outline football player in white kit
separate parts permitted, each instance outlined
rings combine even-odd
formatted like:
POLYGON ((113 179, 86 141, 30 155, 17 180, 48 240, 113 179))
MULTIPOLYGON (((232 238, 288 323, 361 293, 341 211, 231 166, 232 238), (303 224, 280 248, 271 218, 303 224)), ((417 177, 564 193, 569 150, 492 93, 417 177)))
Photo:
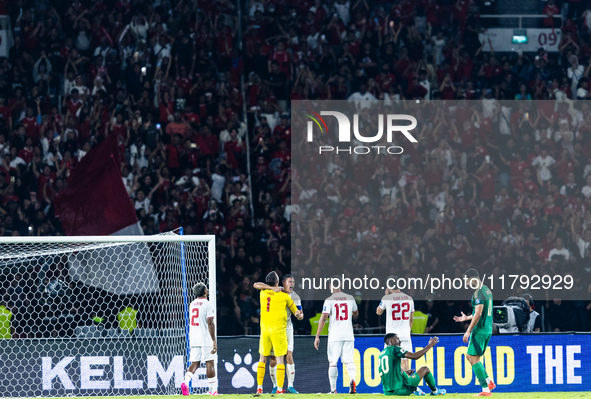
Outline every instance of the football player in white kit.
POLYGON ((195 372, 202 362, 206 363, 206 373, 209 385, 209 394, 215 396, 219 395, 217 391, 217 381, 214 364, 214 355, 217 351, 217 347, 215 331, 215 309, 208 300, 208 289, 204 283, 200 282, 193 287, 193 293, 197 297, 189 306, 189 311, 190 323, 189 327, 190 351, 190 359, 191 365, 186 372, 184 381, 181 385, 182 395, 189 396, 189 383, 192 379, 195 372))
POLYGON ((342 292, 342 291, 331 284, 331 291, 332 295, 324 301, 322 315, 319 321, 318 327, 314 343, 315 348, 319 350, 319 336, 324 327, 326 320, 330 317, 327 351, 329 366, 328 372, 330 384, 330 393, 337 394, 336 389, 338 373, 337 364, 340 357, 342 363, 346 365, 348 373, 350 377, 350 388, 349 393, 356 393, 356 384, 355 380, 356 372, 356 367, 354 361, 354 342, 353 323, 352 318, 358 316, 358 309, 354 296, 342 292))
MULTIPOLYGON (((295 366, 293 357, 294 343, 294 333, 293 324, 291 318, 291 311, 287 307, 286 312, 288 311, 287 326, 288 351, 285 359, 287 372, 288 384, 287 392, 294 394, 298 394, 293 385, 295 377, 295 366)), ((291 274, 286 274, 282 276, 280 289, 284 292, 290 295, 296 306, 301 311, 302 309, 301 300, 298 294, 293 291, 295 284, 295 280, 291 274)), ((269 368, 270 370, 270 375, 273 385, 272 395, 277 392, 277 365, 275 356, 271 355, 269 368)), ((277 290, 278 287, 271 287, 264 283, 258 282, 254 284, 254 288, 260 290, 268 289, 277 290)))
MULTIPOLYGON (((397 289, 391 289, 387 288, 376 311, 377 315, 381 315, 386 311, 386 334, 394 333, 400 338, 400 347, 404 350, 412 353, 413 349, 411 339, 411 330, 415 308, 413 298, 397 289)), ((408 359, 401 359, 401 366, 404 371, 408 370, 408 359)), ((389 280, 397 281, 397 277, 389 277, 389 280)))

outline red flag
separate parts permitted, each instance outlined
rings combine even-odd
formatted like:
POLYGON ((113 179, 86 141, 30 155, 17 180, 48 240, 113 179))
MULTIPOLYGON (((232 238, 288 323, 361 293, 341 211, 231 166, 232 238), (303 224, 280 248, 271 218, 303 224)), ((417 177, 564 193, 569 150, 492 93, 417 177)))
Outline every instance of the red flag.
POLYGON ((125 234, 142 234, 133 205, 124 186, 119 168, 117 134, 112 134, 96 147, 83 157, 79 164, 75 167, 67 181, 67 186, 57 197, 55 203, 55 215, 60 218, 62 226, 66 234, 70 236, 89 235, 102 235, 121 234, 123 229, 125 234))

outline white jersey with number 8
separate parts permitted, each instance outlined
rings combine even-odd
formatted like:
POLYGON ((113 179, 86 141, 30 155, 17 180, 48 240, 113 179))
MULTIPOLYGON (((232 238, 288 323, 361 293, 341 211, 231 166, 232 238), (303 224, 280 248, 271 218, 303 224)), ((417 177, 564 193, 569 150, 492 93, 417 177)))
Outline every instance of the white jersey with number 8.
POLYGON ((208 347, 213 346, 213 342, 209 332, 208 323, 208 319, 215 317, 215 311, 211 303, 206 298, 197 298, 189 305, 189 322, 190 326, 189 330, 190 344, 191 347, 200 347, 204 346, 208 347))
POLYGON ((354 341, 353 325, 352 318, 352 313, 358 310, 356 302, 353 296, 342 292, 338 292, 333 294, 324 301, 323 309, 322 313, 329 315, 329 327, 328 342, 337 341, 354 341))
POLYGON ((395 333, 402 340, 410 340, 411 334, 410 318, 413 312, 415 311, 413 299, 408 295, 402 292, 397 292, 384 296, 381 301, 379 307, 386 312, 386 333, 395 333))

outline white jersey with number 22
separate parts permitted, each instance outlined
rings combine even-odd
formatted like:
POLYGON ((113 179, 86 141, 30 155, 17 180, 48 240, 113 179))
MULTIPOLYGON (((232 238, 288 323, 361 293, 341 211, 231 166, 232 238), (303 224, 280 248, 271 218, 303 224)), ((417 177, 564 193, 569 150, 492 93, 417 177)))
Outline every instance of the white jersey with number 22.
POLYGON ((407 294, 400 292, 397 292, 384 296, 381 301, 379 307, 386 312, 386 333, 396 333, 401 340, 410 339, 411 335, 410 316, 415 311, 413 299, 407 294))

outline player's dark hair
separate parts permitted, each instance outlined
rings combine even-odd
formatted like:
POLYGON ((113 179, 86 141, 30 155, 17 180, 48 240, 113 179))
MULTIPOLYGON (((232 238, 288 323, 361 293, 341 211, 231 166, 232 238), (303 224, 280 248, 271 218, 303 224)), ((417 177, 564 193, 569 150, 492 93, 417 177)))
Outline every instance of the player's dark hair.
POLYGON ((387 344, 388 341, 395 336, 397 335, 393 333, 389 333, 385 335, 384 339, 384 343, 387 344))
POLYGON ((283 284, 287 279, 292 278, 294 277, 292 275, 288 273, 289 274, 284 274, 281 278, 281 284, 283 284))
POLYGON ((479 273, 476 269, 472 268, 465 271, 463 275, 465 277, 469 280, 474 278, 479 279, 479 273))
POLYGON ((266 276, 265 281, 268 285, 273 286, 277 286, 279 281, 279 278, 276 272, 272 271, 266 276))
POLYGON ((195 296, 199 298, 204 296, 207 287, 206 286, 203 282, 198 282, 193 288, 193 292, 195 296))

